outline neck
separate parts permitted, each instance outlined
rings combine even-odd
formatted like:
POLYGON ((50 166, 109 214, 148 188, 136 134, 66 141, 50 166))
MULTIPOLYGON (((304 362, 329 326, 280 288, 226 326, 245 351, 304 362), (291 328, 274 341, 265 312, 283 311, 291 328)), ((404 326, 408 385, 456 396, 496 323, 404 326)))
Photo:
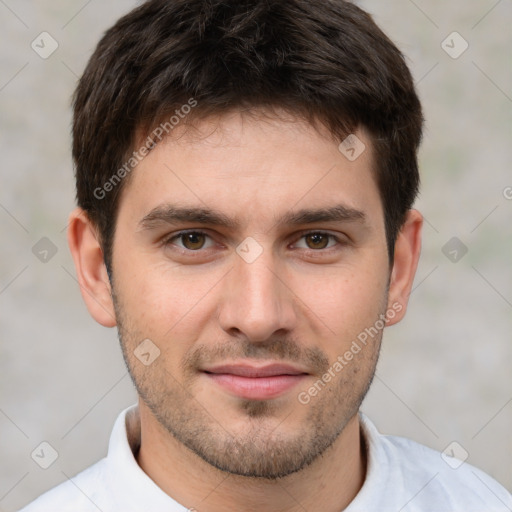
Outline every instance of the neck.
POLYGON ((260 510, 268 512, 291 512, 307 510, 321 510, 325 512, 338 512, 346 508, 362 487, 366 471, 366 457, 361 435, 358 415, 353 417, 331 447, 306 468, 288 476, 277 480, 243 477, 221 471, 207 463, 165 431, 157 422, 143 403, 139 403, 141 436, 137 462, 143 470, 164 492, 183 505, 201 512, 219 512, 227 510, 237 510, 241 512, 260 510))

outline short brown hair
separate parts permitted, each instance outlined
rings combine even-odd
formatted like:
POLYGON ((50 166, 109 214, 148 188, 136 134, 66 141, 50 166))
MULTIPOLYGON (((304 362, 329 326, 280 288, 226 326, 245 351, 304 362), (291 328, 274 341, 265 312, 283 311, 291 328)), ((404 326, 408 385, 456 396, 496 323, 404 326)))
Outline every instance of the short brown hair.
POLYGON ((109 270, 119 199, 131 166, 125 166, 132 158, 138 132, 147 137, 155 126, 192 101, 195 105, 187 115, 187 121, 233 110, 262 107, 283 109, 314 123, 319 120, 339 141, 362 125, 369 133, 376 153, 376 176, 384 210, 388 250, 391 262, 396 237, 417 194, 419 185, 417 154, 422 132, 423 116, 411 74, 400 51, 377 26, 369 15, 351 2, 337 0, 149 0, 123 17, 104 34, 89 62, 74 94, 73 155, 76 170, 77 200, 99 231, 106 265, 109 270))

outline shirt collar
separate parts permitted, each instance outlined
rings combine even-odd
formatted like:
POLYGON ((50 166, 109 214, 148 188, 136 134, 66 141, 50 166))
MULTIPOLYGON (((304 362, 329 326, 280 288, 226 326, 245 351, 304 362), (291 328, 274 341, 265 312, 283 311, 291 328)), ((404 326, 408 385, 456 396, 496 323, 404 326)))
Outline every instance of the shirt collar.
MULTIPOLYGON (((356 496, 345 510, 345 512, 358 512, 375 509, 376 497, 384 495, 393 484, 389 483, 393 480, 398 467, 393 467, 385 450, 383 445, 382 436, 373 423, 364 413, 359 412, 360 433, 363 441, 366 452, 366 473, 363 485, 356 496)), ((386 502, 386 509, 394 509, 395 505, 390 502, 386 502)), ((396 497, 392 497, 391 500, 397 504, 396 497)), ((398 489, 394 488, 397 492, 394 494, 399 495, 398 489)), ((400 509, 399 505, 396 510, 400 509)))
POLYGON ((146 510, 172 512, 186 512, 188 509, 178 503, 160 489, 140 467, 135 458, 140 446, 140 419, 138 406, 134 405, 121 412, 114 425, 110 439, 106 463, 107 467, 108 488, 112 494, 114 503, 118 509, 127 512, 146 510))
MULTIPOLYGON (((189 510, 162 491, 140 467, 135 458, 140 447, 140 419, 138 405, 133 405, 120 413, 114 425, 109 444, 107 460, 107 477, 109 481, 108 487, 112 492, 115 505, 126 512, 132 512, 149 509, 155 512, 188 512, 189 510)), ((363 486, 358 494, 348 507, 347 512, 366 509, 377 489, 385 487, 386 481, 379 466, 386 457, 379 440, 380 434, 370 420, 363 413, 359 413, 361 434, 366 448, 367 464, 365 480, 363 486)))

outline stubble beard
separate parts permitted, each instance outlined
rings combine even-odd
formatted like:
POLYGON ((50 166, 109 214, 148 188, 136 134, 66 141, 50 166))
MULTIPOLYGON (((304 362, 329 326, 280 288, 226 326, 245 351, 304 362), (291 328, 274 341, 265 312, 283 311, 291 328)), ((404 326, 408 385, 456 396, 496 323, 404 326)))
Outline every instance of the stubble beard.
MULTIPOLYGON (((239 399, 236 413, 245 417, 243 431, 235 431, 222 421, 223 413, 221 409, 199 401, 191 391, 198 376, 197 369, 189 366, 192 360, 204 359, 197 347, 188 362, 182 362, 185 377, 181 382, 167 370, 165 351, 150 367, 144 367, 132 352, 144 337, 129 326, 122 307, 113 295, 120 343, 126 365, 138 394, 164 430, 208 464, 224 472, 245 477, 272 480, 282 478, 302 470, 314 462, 331 448, 349 422, 357 413, 374 377, 382 336, 382 332, 357 355, 358 361, 354 360, 348 365, 306 405, 301 404, 293 393, 289 399, 296 402, 291 413, 280 420, 279 400, 251 400, 239 399), (303 418, 299 426, 288 428, 294 416, 294 409, 303 418), (306 417, 303 408, 308 408, 306 417)), ((294 360, 318 369, 319 378, 330 365, 323 351, 303 351, 288 340, 277 340, 268 345, 244 343, 225 345, 215 352, 215 360, 219 361, 219 352, 243 358, 266 358, 294 360)))

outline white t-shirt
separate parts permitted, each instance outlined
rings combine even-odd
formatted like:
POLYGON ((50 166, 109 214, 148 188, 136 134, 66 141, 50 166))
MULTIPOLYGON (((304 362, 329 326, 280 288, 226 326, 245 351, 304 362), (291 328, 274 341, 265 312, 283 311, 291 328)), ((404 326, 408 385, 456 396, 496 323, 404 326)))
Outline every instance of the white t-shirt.
MULTIPOLYGON (((380 434, 370 420, 361 413, 360 421, 367 448, 367 473, 363 487, 344 512, 512 512, 512 495, 496 481, 481 471, 466 463, 459 465, 455 459, 444 461, 440 453, 408 439, 380 434)), ((185 512, 189 510, 164 493, 139 467, 133 454, 139 443, 140 429, 136 406, 132 406, 121 413, 115 423, 110 439, 107 457, 65 482, 44 494, 19 512, 116 512, 185 512)))

